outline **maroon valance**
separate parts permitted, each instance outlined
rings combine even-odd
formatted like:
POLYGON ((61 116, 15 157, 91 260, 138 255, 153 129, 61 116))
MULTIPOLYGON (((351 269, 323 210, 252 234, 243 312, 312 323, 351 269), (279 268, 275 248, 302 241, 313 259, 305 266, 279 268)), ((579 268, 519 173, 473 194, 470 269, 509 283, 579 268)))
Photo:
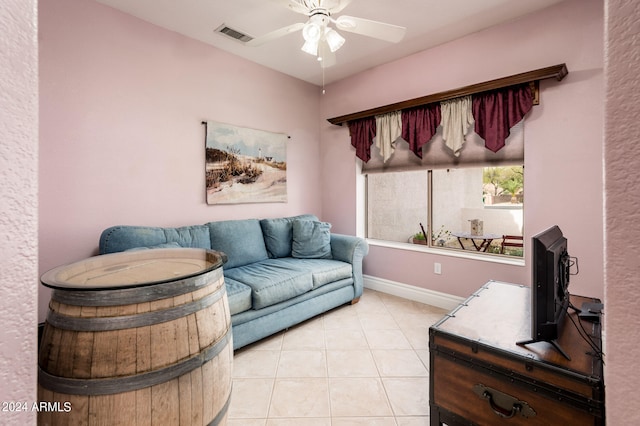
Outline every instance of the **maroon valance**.
MULTIPOLYGON (((472 94, 471 109, 475 123, 474 132, 483 139, 485 148, 495 153, 503 148, 513 126, 520 122, 533 106, 533 96, 530 84, 526 83, 484 92, 472 94)), ((442 111, 441 102, 437 102, 401 110, 401 117, 402 125, 401 138, 408 143, 410 151, 421 160, 423 157, 423 148, 436 134, 438 128, 441 124, 442 111)), ((366 163, 371 159, 371 146, 376 135, 376 120, 374 116, 348 121, 352 146, 356 147, 356 156, 366 163)))
POLYGON ((422 150, 423 145, 430 141, 436 132, 441 120, 441 114, 440 103, 433 103, 405 110, 402 110, 402 139, 408 142, 411 151, 421 159, 423 155, 422 150))
POLYGON ((376 135, 376 124, 375 117, 368 117, 348 122, 351 139, 351 143, 356 150, 356 156, 366 163, 371 157, 371 146, 376 135))
POLYGON ((473 94, 472 109, 475 122, 475 132, 485 140, 485 147, 493 152, 500 150, 505 144, 505 139, 510 135, 510 128, 523 119, 533 106, 533 97, 529 83, 504 88, 497 90, 473 94))

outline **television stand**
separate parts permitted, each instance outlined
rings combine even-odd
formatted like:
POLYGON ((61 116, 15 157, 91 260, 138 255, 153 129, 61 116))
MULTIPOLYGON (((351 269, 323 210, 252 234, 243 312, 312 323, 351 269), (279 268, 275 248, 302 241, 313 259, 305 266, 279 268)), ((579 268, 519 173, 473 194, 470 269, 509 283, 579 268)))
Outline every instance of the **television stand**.
POLYGON ((557 341, 556 339, 547 340, 543 340, 529 339, 531 340, 519 341, 515 343, 520 346, 524 346, 528 344, 544 341, 549 343, 561 354, 568 360, 570 361, 571 357, 565 352, 557 341))
MULTIPOLYGON (((605 426, 605 389, 602 358, 599 354, 601 346, 601 323, 580 319, 573 309, 568 310, 564 325, 559 331, 556 344, 564 350, 571 360, 561 354, 553 344, 541 341, 537 345, 521 346, 514 343, 531 337, 531 287, 494 281, 490 281, 429 329, 430 368, 429 372, 430 426, 489 425, 503 424, 522 425, 605 426)), ((571 295, 570 301, 573 306, 601 302, 594 298, 571 295)))

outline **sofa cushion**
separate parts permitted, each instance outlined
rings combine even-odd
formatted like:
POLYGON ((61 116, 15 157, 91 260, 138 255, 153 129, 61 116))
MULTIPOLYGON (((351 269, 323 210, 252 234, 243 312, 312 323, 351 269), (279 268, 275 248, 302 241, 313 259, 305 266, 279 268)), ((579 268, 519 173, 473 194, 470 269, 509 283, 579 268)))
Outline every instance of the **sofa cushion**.
POLYGON ((263 233, 266 247, 270 257, 273 258, 290 257, 292 250, 292 242, 293 236, 292 223, 296 220, 309 220, 316 221, 319 219, 313 215, 308 214, 291 217, 270 219, 262 219, 260 223, 263 233))
POLYGON ((218 250, 224 252, 228 258, 225 268, 229 269, 250 264, 268 259, 268 255, 265 245, 261 227, 258 219, 247 219, 245 220, 233 220, 212 222, 206 223, 209 229, 211 249, 218 250))
POLYGON ((252 300, 250 287, 242 283, 225 276, 226 291, 231 316, 232 315, 251 309, 252 300))
POLYGON ((278 263, 278 259, 270 259, 263 261, 230 269, 228 269, 224 272, 225 276, 249 286, 252 290, 252 305, 253 309, 260 309, 292 298, 311 290, 313 287, 312 275, 310 271, 302 270, 298 268, 294 268, 286 264, 278 263))
POLYGON ((138 226, 114 226, 104 230, 101 235, 99 245, 99 253, 104 254, 124 251, 129 249, 141 247, 154 247, 169 244, 189 248, 201 248, 210 249, 210 244, 209 227, 202 225, 195 225, 176 228, 169 228, 138 226))
POLYGON ((344 279, 352 278, 353 273, 351 264, 346 262, 329 259, 303 259, 288 257, 290 258, 281 258, 277 260, 282 266, 311 272, 313 283, 313 290, 326 284, 344 279))
POLYGON ((292 244, 292 256, 296 258, 331 258, 330 233, 331 224, 325 222, 302 220, 295 220, 292 225, 292 234, 293 239, 292 244))
POLYGON ((125 250, 126 251, 135 251, 153 249, 177 248, 182 248, 179 244, 175 242, 171 242, 171 243, 160 244, 155 246, 141 247, 136 247, 125 250))

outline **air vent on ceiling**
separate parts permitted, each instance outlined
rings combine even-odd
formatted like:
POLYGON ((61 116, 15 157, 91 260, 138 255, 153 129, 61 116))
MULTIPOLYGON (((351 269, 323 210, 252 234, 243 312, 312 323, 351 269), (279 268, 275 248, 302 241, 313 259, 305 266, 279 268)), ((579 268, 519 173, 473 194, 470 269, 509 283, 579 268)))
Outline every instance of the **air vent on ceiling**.
POLYGON ((254 38, 239 31, 229 27, 225 24, 223 24, 214 31, 221 34, 226 36, 245 43, 253 39, 254 38))

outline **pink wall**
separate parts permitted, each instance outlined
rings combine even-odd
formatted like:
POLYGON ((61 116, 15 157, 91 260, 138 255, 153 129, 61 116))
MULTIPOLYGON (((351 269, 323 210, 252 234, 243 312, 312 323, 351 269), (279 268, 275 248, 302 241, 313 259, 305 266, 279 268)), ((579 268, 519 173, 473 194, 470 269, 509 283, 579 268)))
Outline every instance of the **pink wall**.
MULTIPOLYGON (((38 272, 37 268, 38 172, 38 86, 37 5, 36 0, 26 0, 18 2, 5 2, 0 9, 0 45, 0 132, 0 245, 0 284, 2 291, 0 302, 0 402, 19 401, 32 402, 36 401, 37 326, 37 292, 38 272)), ((36 413, 9 410, 3 405, 0 415, 0 425, 18 425, 35 424, 36 413)))
MULTIPOLYGON (((570 253, 580 259, 580 274, 572 278, 571 292, 603 297, 602 198, 603 54, 603 9, 601 0, 570 0, 513 22, 497 26, 367 71, 328 86, 322 100, 322 119, 329 118, 565 62, 570 73, 562 82, 544 81, 541 85, 541 103, 527 117, 525 125, 525 189, 527 196, 525 211, 525 235, 530 236, 554 224, 559 225, 569 239, 570 253)), ((530 267, 511 266, 373 246, 365 262, 365 274, 460 296, 466 296, 490 279, 530 284, 530 267), (442 263, 442 275, 433 275, 433 262, 442 263)), ((322 175, 324 188, 342 188, 323 192, 323 217, 341 232, 352 233, 356 231, 356 179, 354 150, 350 147, 348 129, 331 125, 323 120, 321 125, 322 141, 322 169, 333 171, 322 175)))
MULTIPOLYGON (((118 224, 162 226, 181 226, 231 218, 268 217, 321 212, 318 125, 320 88, 257 65, 204 44, 160 28, 92 1, 58 0, 40 2, 40 156, 40 272, 96 254, 99 235, 104 228, 118 224), (289 134, 288 151, 288 203, 210 206, 205 203, 204 168, 204 119, 289 134)), ((41 287, 40 319, 45 313, 50 291, 41 287)))
MULTIPOLYGON (((604 291, 584 282, 601 280, 602 253, 598 254, 602 233, 602 182, 595 152, 602 148, 602 126, 604 122, 605 211, 605 302, 607 341, 607 415, 609 424, 639 424, 636 355, 639 318, 637 314, 640 229, 637 216, 640 195, 637 190, 640 164, 637 141, 639 107, 638 55, 640 12, 636 0, 606 0, 606 99, 602 94, 602 2, 572 0, 514 24, 491 29, 328 87, 321 115, 321 150, 314 141, 318 125, 312 111, 300 118, 300 104, 314 110, 317 90, 219 52, 86 1, 42 2, 40 9, 41 96, 40 199, 36 200, 37 136, 36 30, 34 1, 9 2, 0 10, 0 23, 6 31, 0 36, 11 49, 1 50, 0 134, 2 138, 2 234, 1 252, 3 297, 0 301, 2 400, 35 400, 35 337, 38 241, 35 231, 37 206, 40 202, 41 270, 94 253, 98 230, 118 219, 173 224, 252 214, 238 207, 208 207, 203 204, 203 187, 195 190, 202 165, 192 166, 200 149, 194 149, 192 139, 201 140, 200 118, 256 120, 256 127, 266 128, 275 122, 294 137, 289 151, 317 177, 321 172, 299 152, 307 150, 330 172, 321 174, 327 188, 322 198, 324 218, 342 232, 355 231, 355 174, 345 129, 326 125, 325 118, 564 61, 572 73, 561 83, 546 82, 542 101, 527 122, 528 140, 568 143, 566 150, 579 146, 581 153, 565 178, 571 189, 571 203, 552 213, 556 200, 543 188, 553 184, 539 171, 543 183, 527 189, 529 197, 538 197, 540 207, 527 211, 527 230, 553 216, 567 230, 582 262, 582 275, 571 283, 590 295, 604 291), (291 110, 276 102, 287 114, 273 113, 269 102, 287 90, 294 98, 291 110), (150 159, 161 165, 166 176, 156 185, 148 176, 150 159), (472 46, 503 63, 499 67, 473 57, 472 46), (261 85, 249 79, 241 83, 235 74, 245 74, 274 83, 261 85), (385 78, 385 87, 378 84, 386 72, 401 73, 402 78, 385 78), (208 100, 224 92, 224 106, 208 100), (135 143, 158 148, 157 152, 129 146, 135 143), (483 40, 491 40, 497 50, 479 46, 483 40), (408 71, 413 63, 423 64, 420 72, 408 71), (172 174, 172 162, 186 169, 172 174), (220 76, 220 80, 208 78, 207 72, 220 76), (221 61, 233 70, 220 70, 221 61), (448 58, 448 66, 434 56, 448 58), (202 59, 202 50, 213 57, 202 59), (251 92, 261 95, 249 100, 251 92)), ((374 260, 397 267, 381 271, 392 279, 422 285, 408 269, 433 262, 436 256, 421 255, 405 256, 390 249, 367 259, 367 268, 375 270, 374 260)), ((314 179, 295 186, 289 205, 266 205, 258 211, 276 215, 318 208, 317 200, 300 188, 308 183, 317 191, 314 179)), ((532 173, 531 158, 546 156, 551 163, 568 165, 555 151, 528 149, 528 174, 532 173)), ((2 424, 34 424, 35 415, 2 413, 2 424)), ((491 274, 470 261, 464 265, 468 275, 491 274)), ((453 281, 429 282, 430 286, 466 291, 453 281)))
MULTIPOLYGON (((73 55, 65 49, 59 36, 49 34, 57 19, 61 26, 69 26, 70 21, 78 28, 85 24, 69 18, 79 12, 89 19, 89 25, 95 24, 96 14, 87 12, 101 10, 100 19, 105 19, 105 13, 120 24, 133 21, 87 2, 56 2, 62 9, 60 14, 50 10, 53 2, 43 2, 39 12, 43 33, 41 37, 42 58, 41 83, 50 94, 41 98, 43 127, 41 133, 41 150, 46 148, 50 154, 40 156, 41 166, 39 180, 41 188, 46 187, 38 202, 36 183, 38 162, 36 129, 38 121, 37 106, 38 87, 35 72, 37 64, 35 0, 6 3, 0 11, 0 25, 5 30, 0 36, 8 49, 0 50, 0 83, 4 90, 0 97, 1 175, 3 184, 0 188, 2 196, 0 229, 5 237, 0 241, 3 296, 0 300, 1 346, 0 378, 3 384, 0 388, 1 400, 35 400, 36 370, 35 338, 37 276, 35 263, 38 255, 38 239, 36 232, 37 204, 47 202, 47 209, 40 211, 40 220, 49 224, 40 228, 41 238, 55 240, 60 243, 48 242, 41 254, 46 267, 85 256, 95 249, 95 231, 106 223, 96 225, 91 215, 104 216, 98 207, 90 211, 77 200, 83 198, 83 194, 75 194, 75 186, 85 191, 89 185, 64 179, 65 188, 55 190, 58 175, 64 176, 76 167, 79 159, 92 158, 91 150, 84 152, 76 140, 73 149, 66 147, 66 140, 47 135, 63 133, 58 127, 69 128, 64 136, 71 139, 77 133, 93 136, 87 139, 89 144, 96 138, 104 139, 103 132, 109 132, 109 141, 121 150, 132 151, 112 135, 117 132, 106 126, 86 128, 82 111, 87 111, 87 122, 99 105, 91 97, 82 95, 90 83, 81 74, 54 60, 57 55, 63 58, 73 55), (67 103, 74 107, 74 114, 82 119, 56 122, 48 117, 56 108, 67 109, 67 103), (50 98, 59 82, 81 98, 77 107, 61 89, 60 102, 50 98), (56 164, 50 152, 56 150, 72 154, 67 161, 56 164), (61 231, 49 216, 58 215, 61 231), (68 81, 76 79, 84 84, 76 88, 68 81), (82 208, 79 214, 68 207, 82 208), (72 219, 63 220, 66 212, 72 219), (65 68, 73 77, 65 76, 65 68)), ((631 189, 638 188, 638 170, 640 166, 637 139, 640 130, 637 118, 640 106, 638 72, 640 58, 637 54, 640 13, 636 0, 606 0, 606 99, 604 145, 607 200, 604 205, 606 237, 606 288, 605 301, 607 345, 607 415, 609 424, 639 424, 637 384, 640 380, 640 372, 636 367, 637 356, 636 349, 640 317, 637 313, 639 263, 637 258, 640 229, 637 218, 640 193, 631 189)), ((331 217, 337 227, 346 232, 354 229, 355 185, 343 185, 354 180, 352 162, 341 160, 351 152, 341 128, 326 125, 322 119, 323 146, 319 154, 323 165, 330 164, 328 170, 341 179, 340 191, 326 190, 323 199, 326 215, 331 217), (330 208, 334 201, 340 207, 330 208)), ((553 39, 539 50, 551 52, 544 64, 532 63, 528 55, 538 56, 532 51, 518 56, 515 61, 525 69, 566 61, 572 73, 565 81, 558 84, 548 84, 543 94, 543 108, 551 107, 545 101, 554 90, 563 93, 569 85, 583 91, 585 103, 595 95, 586 89, 592 79, 599 81, 594 86, 601 87, 599 66, 578 66, 584 59, 602 50, 598 42, 582 44, 578 35, 574 35, 575 54, 567 47, 556 51, 563 38, 553 39)), ((326 96, 328 109, 321 114, 323 118, 441 90, 434 81, 415 82, 420 76, 411 72, 406 78, 394 80, 398 87, 396 99, 380 87, 381 99, 370 99, 372 106, 350 97, 350 90, 339 92, 332 85, 326 96)), ((573 1, 553 9, 556 13, 542 15, 550 22, 575 16, 577 21, 586 25, 582 34, 587 40, 600 34, 601 20, 584 21, 584 15, 594 14, 594 1, 584 11, 573 1)), ((123 207, 123 202, 116 201, 120 191, 127 193, 133 192, 124 182, 118 189, 105 176, 111 169, 104 168, 102 174, 89 170, 88 176, 97 182, 95 192, 123 207)), ((34 413, 2 413, 2 423, 9 425, 35 424, 34 413)), ((589 246, 602 241, 602 224, 589 219, 592 229, 580 232, 591 236, 589 246)), ((112 165, 121 175, 126 168, 129 176, 135 174, 138 163, 123 157, 124 167, 118 164, 112 165)), ((562 34, 557 25, 541 25, 535 31, 529 27, 529 36, 541 37, 541 32, 550 31, 556 35, 562 34)), ((552 122, 550 132, 557 130, 565 135, 564 127, 576 124, 568 118, 552 122)), ((125 111, 110 109, 110 115, 102 116, 115 123, 124 119, 115 117, 133 114, 128 107, 125 111)), ((143 210, 129 206, 121 213, 103 203, 100 207, 110 209, 110 215, 124 215, 133 210, 142 217, 143 210)), ((478 67, 478 80, 492 78, 489 66, 478 67)), ((231 209, 240 214, 240 208, 203 208, 195 210, 228 213, 231 209)), ((457 79, 455 86, 476 82, 474 76, 463 73, 466 77, 457 79)), ((78 35, 78 44, 84 37, 95 42, 90 30, 85 27, 78 35)), ((292 127, 291 135, 312 133, 303 126, 292 127)), ((590 159, 584 167, 597 176, 599 170, 590 159)), ((572 182, 589 176, 578 168, 574 171, 578 178, 569 177, 572 182)), ((161 212, 157 222, 179 221, 178 216, 167 218, 161 212)), ((589 138, 585 143, 591 152, 593 143, 602 148, 602 142, 589 138)), ((172 47, 179 38, 159 31, 155 35, 173 40, 172 47)), ((601 199, 602 185, 593 187, 593 196, 601 199)), ((580 123, 589 130, 597 128, 586 119, 580 123)), ((592 112, 588 119, 603 122, 596 112, 592 112)), ((440 72, 441 78, 454 80, 454 76, 440 72)), ((349 84, 354 92, 359 82, 353 79, 349 84)), ((303 88, 294 91, 309 91, 312 100, 314 90, 303 88)), ((169 198, 182 197, 172 189, 169 198)), ((510 70, 495 76, 521 71, 517 68, 510 70)), ((131 98, 144 97, 145 93, 136 92, 131 98)), ((173 112, 172 120, 182 112, 182 108, 173 112)), ((127 44, 120 40, 120 48, 127 51, 127 44)), ((437 61, 428 64, 442 70, 437 61)), ((535 217, 545 213, 537 210, 531 214, 535 217)), ((126 119, 130 128, 134 126, 134 120, 126 119)), ((233 109, 242 111, 242 106, 233 104, 233 109)), ((216 91, 224 91, 224 86, 216 85, 216 91)), ((590 217, 590 211, 598 208, 588 208, 584 213, 590 217)), ((365 90, 357 95, 367 99, 365 90)), ((424 258, 409 263, 425 263, 424 258)), ((227 58, 231 62, 239 63, 239 59, 227 58)), ((85 68, 91 61, 84 57, 85 68)), ((273 210, 283 206, 265 206, 273 210)), ((184 215, 192 214, 190 209, 185 209, 184 215)), ((218 106, 220 116, 226 111, 218 106)), ((79 182, 85 176, 75 175, 79 182)), ((333 183, 334 179, 327 177, 326 182, 333 183)), ((220 52, 213 51, 212 55, 221 56, 220 52)), ((190 132, 202 136, 197 129, 190 132)), ((115 25, 119 32, 123 25, 115 25)), ((595 201, 589 201, 586 205, 591 206, 595 201)), ((578 208, 569 206, 572 212, 578 208)), ((595 259, 597 266, 602 260, 595 259)), ((584 106, 573 104, 572 108, 584 106)), ((580 223, 585 219, 575 218, 580 223)), ((135 100, 129 99, 127 105, 135 100)))
POLYGON ((606 255, 605 260, 605 327, 607 331, 606 339, 607 419, 609 425, 640 425, 640 395, 636 389, 640 380, 640 370, 638 366, 638 336, 640 328, 640 317, 638 313, 640 262, 640 190, 640 146, 638 142, 640 131, 640 73, 640 4, 635 0, 607 0, 606 5, 606 17, 605 54, 607 59, 605 67, 606 87, 605 110, 605 143, 604 148, 606 193, 605 210, 606 255))

